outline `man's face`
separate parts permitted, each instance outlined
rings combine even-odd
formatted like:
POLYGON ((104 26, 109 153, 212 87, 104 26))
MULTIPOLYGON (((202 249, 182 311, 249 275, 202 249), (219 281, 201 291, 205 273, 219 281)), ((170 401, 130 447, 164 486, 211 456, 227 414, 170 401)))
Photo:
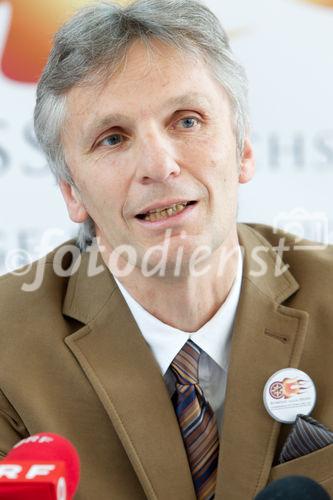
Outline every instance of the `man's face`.
POLYGON ((236 143, 230 106, 227 94, 211 75, 204 63, 159 42, 153 42, 156 49, 151 55, 140 42, 135 42, 129 51, 125 65, 103 85, 75 87, 69 92, 67 103, 67 118, 63 136, 65 156, 80 195, 65 183, 61 185, 71 218, 81 223, 89 214, 95 223, 97 236, 109 252, 122 245, 130 245, 135 251, 138 267, 149 248, 163 243, 167 229, 170 236, 168 258, 168 264, 174 264, 179 246, 183 246, 183 263, 187 260, 198 246, 207 245, 214 252, 219 249, 235 226, 236 218, 238 185, 252 177, 252 149, 247 142, 245 160, 237 158, 236 143), (160 215, 144 216, 153 209, 172 206, 182 212, 166 216, 165 212, 160 215), (184 210, 182 202, 190 203, 184 210), (243 160, 241 175, 239 170, 243 160))

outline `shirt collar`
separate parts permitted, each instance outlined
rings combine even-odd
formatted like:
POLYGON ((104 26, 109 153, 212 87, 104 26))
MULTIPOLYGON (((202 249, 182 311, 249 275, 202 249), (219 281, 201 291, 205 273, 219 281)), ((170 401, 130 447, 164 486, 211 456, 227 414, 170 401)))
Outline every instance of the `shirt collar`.
POLYGON ((235 279, 230 291, 225 301, 212 318, 196 332, 191 333, 182 331, 164 323, 151 314, 140 305, 129 293, 119 281, 118 279, 114 277, 117 284, 141 332, 151 349, 163 375, 165 374, 172 361, 186 342, 190 338, 218 364, 222 369, 226 370, 228 365, 228 357, 232 330, 238 304, 240 294, 242 278, 243 264, 242 254, 239 246, 238 248, 238 261, 235 279))

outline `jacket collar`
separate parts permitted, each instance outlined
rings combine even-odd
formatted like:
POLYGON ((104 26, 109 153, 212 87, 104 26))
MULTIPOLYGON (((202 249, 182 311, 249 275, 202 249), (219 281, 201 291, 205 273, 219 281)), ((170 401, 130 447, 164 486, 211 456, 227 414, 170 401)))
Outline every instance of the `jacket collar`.
MULTIPOLYGON (((170 498, 195 499, 191 477, 176 418, 161 374, 111 274, 105 267, 100 256, 96 253, 97 263, 103 271, 93 277, 87 277, 90 254, 84 253, 77 273, 70 278, 62 312, 85 325, 64 340, 82 368, 101 400, 124 447, 148 498, 161 500, 170 498)), ((220 453, 216 499, 253 497, 267 482, 280 426, 267 414, 262 401, 262 392, 266 381, 275 371, 288 366, 298 367, 306 331, 307 313, 280 305, 300 287, 288 270, 279 276, 275 275, 276 254, 269 242, 248 225, 238 224, 239 241, 244 253, 242 289, 232 339, 220 453), (259 273, 262 266, 267 267, 267 273, 259 273)))

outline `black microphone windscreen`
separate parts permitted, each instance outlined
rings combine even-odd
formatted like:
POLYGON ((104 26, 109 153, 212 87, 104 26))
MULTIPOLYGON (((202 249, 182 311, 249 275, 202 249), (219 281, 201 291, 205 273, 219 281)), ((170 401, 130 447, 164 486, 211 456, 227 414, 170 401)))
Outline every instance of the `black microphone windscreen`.
POLYGON ((274 481, 270 484, 256 496, 254 500, 330 500, 330 496, 323 487, 311 479, 303 476, 290 476, 274 481))

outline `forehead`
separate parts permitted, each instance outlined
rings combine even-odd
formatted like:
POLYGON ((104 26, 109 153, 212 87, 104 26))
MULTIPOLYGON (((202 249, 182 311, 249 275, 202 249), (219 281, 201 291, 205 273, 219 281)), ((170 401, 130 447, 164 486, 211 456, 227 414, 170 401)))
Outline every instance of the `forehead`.
POLYGON ((154 40, 150 51, 142 42, 135 41, 128 50, 122 64, 108 78, 101 82, 90 80, 89 84, 75 87, 67 94, 67 115, 70 120, 77 118, 84 124, 88 126, 90 121, 94 121, 112 113, 115 117, 142 118, 148 117, 152 113, 156 114, 173 106, 188 106, 197 104, 212 109, 219 105, 228 105, 226 93, 221 85, 215 80, 203 59, 186 52, 154 40))

